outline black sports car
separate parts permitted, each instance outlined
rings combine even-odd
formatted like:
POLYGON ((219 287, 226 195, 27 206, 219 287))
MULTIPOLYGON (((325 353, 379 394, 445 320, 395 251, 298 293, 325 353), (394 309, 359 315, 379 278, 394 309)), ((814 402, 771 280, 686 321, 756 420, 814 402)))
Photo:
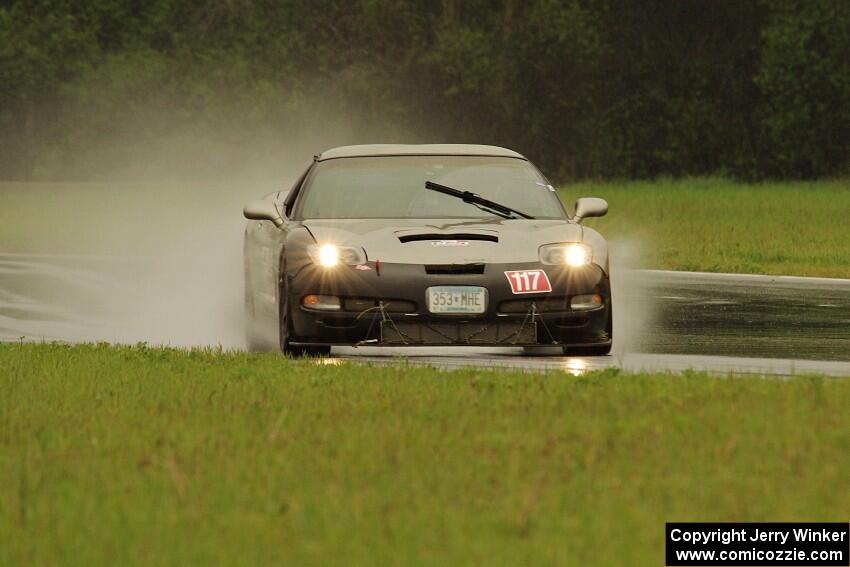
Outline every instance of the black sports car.
POLYGON ((247 343, 250 349, 278 348, 290 354, 327 354, 331 345, 442 346, 561 346, 566 354, 608 354, 612 339, 612 306, 607 242, 595 231, 579 224, 583 218, 606 215, 607 202, 594 198, 579 199, 570 218, 547 179, 522 155, 504 148, 476 145, 364 145, 335 148, 318 155, 289 191, 276 192, 246 206, 243 213, 248 220, 244 242, 247 343))

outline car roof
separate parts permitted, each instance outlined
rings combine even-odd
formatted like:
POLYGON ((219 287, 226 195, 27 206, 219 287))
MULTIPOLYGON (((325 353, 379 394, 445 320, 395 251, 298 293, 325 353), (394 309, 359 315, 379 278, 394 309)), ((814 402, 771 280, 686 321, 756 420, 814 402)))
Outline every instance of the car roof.
POLYGON ((524 156, 512 150, 496 146, 468 144, 372 144, 368 145, 355 145, 338 147, 327 150, 315 157, 319 161, 331 159, 352 157, 385 156, 430 155, 483 156, 498 157, 508 157, 526 160, 524 156))

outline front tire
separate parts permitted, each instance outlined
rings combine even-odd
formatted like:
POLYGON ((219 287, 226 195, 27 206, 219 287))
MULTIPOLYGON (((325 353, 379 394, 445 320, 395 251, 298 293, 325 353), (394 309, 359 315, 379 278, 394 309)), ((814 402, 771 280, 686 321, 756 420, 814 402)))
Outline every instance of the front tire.
POLYGON ((608 315, 606 325, 606 332, 609 338, 610 343, 603 345, 593 345, 578 347, 562 347, 562 351, 565 356, 604 356, 610 354, 613 342, 613 307, 609 303, 608 315))
POLYGON ((330 345, 306 346, 299 346, 290 344, 291 330, 291 323, 289 315, 289 295, 284 276, 281 278, 279 308, 279 343, 281 352, 294 358, 306 356, 320 357, 329 355, 331 350, 330 345))

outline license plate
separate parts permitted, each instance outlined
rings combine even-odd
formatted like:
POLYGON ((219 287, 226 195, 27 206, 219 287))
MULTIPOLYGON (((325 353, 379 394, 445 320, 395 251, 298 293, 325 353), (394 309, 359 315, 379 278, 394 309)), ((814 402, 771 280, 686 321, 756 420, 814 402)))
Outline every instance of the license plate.
POLYGON ((427 289, 426 295, 429 311, 433 313, 450 314, 480 314, 486 312, 487 296, 486 288, 474 286, 435 286, 427 289))

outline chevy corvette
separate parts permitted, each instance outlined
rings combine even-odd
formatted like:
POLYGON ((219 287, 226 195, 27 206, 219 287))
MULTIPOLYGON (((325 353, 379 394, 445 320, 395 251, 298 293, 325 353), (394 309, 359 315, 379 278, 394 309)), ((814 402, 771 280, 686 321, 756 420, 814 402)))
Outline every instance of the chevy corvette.
POLYGON ((289 191, 278 191, 245 206, 246 227, 244 237, 246 336, 250 350, 277 348, 291 355, 327 355, 332 345, 407 346, 558 346, 567 355, 601 355, 609 353, 612 341, 612 302, 607 241, 597 232, 581 224, 584 219, 606 215, 609 205, 599 198, 579 198, 570 216, 550 183, 524 156, 499 146, 447 145, 363 145, 334 148, 317 155, 289 191))

